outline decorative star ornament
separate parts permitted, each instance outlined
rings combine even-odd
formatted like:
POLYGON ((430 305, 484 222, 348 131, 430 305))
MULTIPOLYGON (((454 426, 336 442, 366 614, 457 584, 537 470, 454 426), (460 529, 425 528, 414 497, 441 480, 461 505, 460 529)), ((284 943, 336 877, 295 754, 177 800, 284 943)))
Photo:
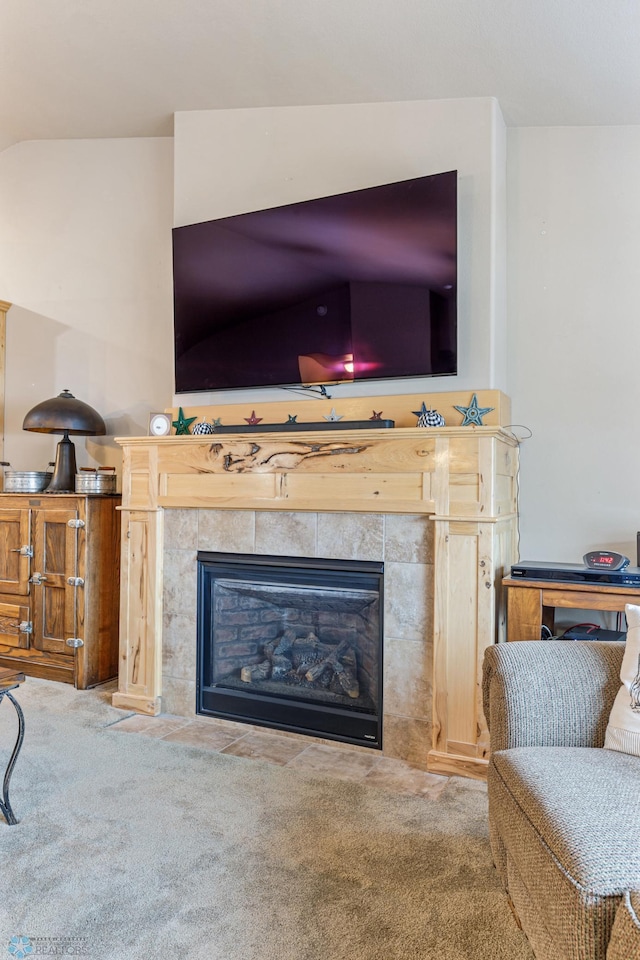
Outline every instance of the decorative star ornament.
POLYGON ((382 411, 378 412, 377 413, 374 409, 372 412, 373 415, 369 418, 372 421, 380 421, 382 418, 382 411))
POLYGON ((287 423, 289 424, 293 424, 297 423, 297 415, 288 415, 288 418, 287 423))
POLYGON ((425 403, 423 400, 421 408, 419 411, 411 411, 418 417, 416 426, 422 428, 427 428, 445 426, 445 418, 436 410, 427 408, 425 403))
POLYGON ((422 403, 421 409, 417 411, 411 411, 419 419, 427 414, 428 410, 424 401, 422 403))
POLYGON ((465 426, 471 424, 483 426, 482 419, 487 413, 491 412, 496 408, 480 408, 478 405, 477 394, 474 393, 468 407, 454 405, 455 409, 463 414, 463 420, 460 426, 465 426))
POLYGON ((246 422, 250 425, 256 425, 261 422, 263 418, 256 417, 255 410, 253 410, 249 418, 244 418, 246 422))
POLYGON ((219 426, 223 423, 221 418, 215 418, 213 419, 212 420, 212 425, 215 427, 219 426))
POLYGON ((335 408, 332 408, 329 415, 323 415, 323 418, 327 421, 332 422, 336 422, 342 419, 344 415, 337 415, 335 408))
POLYGON ((190 426, 197 418, 196 416, 189 418, 185 418, 183 408, 180 406, 177 421, 172 421, 172 425, 176 430, 176 435, 190 435, 190 426))

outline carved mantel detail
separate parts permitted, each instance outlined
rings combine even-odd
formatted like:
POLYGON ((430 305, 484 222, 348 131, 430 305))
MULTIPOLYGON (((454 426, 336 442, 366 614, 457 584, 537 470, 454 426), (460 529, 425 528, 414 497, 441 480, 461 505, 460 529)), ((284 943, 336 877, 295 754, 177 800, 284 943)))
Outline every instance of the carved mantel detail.
POLYGON ((229 434, 213 437, 123 438, 123 520, 120 664, 119 690, 113 697, 114 705, 155 716, 161 708, 163 517, 167 508, 426 514, 435 522, 434 593, 433 739, 428 768, 440 772, 484 776, 489 740, 481 708, 480 677, 484 648, 504 637, 504 620, 499 594, 501 577, 516 557, 516 483, 518 448, 514 438, 499 427, 460 427, 341 430, 340 434, 312 433, 229 434))

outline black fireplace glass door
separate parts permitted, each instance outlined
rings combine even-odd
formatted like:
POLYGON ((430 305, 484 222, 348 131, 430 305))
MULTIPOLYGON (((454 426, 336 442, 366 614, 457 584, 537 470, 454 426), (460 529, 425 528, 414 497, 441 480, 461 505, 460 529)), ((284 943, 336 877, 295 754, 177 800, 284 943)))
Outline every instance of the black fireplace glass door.
POLYGON ((382 642, 382 563, 211 553, 198 553, 198 713, 221 717, 381 748, 382 642))

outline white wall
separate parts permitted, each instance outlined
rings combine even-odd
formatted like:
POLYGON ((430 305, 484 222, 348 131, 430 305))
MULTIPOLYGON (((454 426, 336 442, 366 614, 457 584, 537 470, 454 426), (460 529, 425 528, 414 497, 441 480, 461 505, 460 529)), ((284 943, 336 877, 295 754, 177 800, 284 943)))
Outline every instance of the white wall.
MULTIPOLYGON (((175 117, 175 226, 187 224, 457 168, 459 175, 459 374, 455 377, 404 380, 332 387, 332 395, 339 397, 489 388, 505 389, 505 332, 504 203, 506 146, 504 122, 495 99, 476 99, 179 112, 175 117)), ((250 402, 283 398, 282 389, 186 394, 175 398, 181 404, 240 402, 245 394, 250 402)))
POLYGON ((616 548, 636 560, 636 532, 640 527, 640 444, 638 440, 640 328, 640 127, 510 129, 508 137, 508 385, 514 421, 528 426, 534 433, 521 449, 521 558, 579 562, 587 549, 616 548))
POLYGON ((7 315, 7 352, 5 456, 15 470, 42 469, 55 454, 57 438, 22 432, 23 415, 34 405, 67 389, 97 409, 106 421, 109 437, 75 439, 78 466, 104 464, 119 466, 122 458, 112 436, 146 434, 149 411, 170 406, 173 392, 171 258, 173 168, 172 139, 27 141, 0 152, 0 297, 14 304, 7 315))
MULTIPOLYGON (((182 223, 454 167, 461 172, 461 318, 467 387, 502 386, 513 399, 513 421, 530 426, 534 436, 521 446, 521 557, 578 562, 586 550, 614 546, 635 559, 635 533, 640 527, 640 453, 636 453, 635 421, 639 395, 636 356, 640 334, 637 280, 640 257, 640 127, 510 129, 508 135, 508 323, 506 383, 501 382, 502 319, 501 214, 504 210, 504 128, 494 100, 180 113, 176 118, 175 223, 182 223)), ((53 457, 56 439, 22 432, 22 420, 29 407, 67 387, 106 417, 110 435, 146 434, 148 411, 172 405, 172 317, 170 236, 174 182, 171 139, 25 142, 0 153, 0 297, 15 304, 8 313, 6 457, 16 469, 40 469, 53 457)), ((112 437, 75 441, 80 465, 120 462, 112 437)), ((416 382, 401 382, 383 388, 406 393, 416 382)), ((429 388, 452 389, 449 380, 429 381, 429 388)))

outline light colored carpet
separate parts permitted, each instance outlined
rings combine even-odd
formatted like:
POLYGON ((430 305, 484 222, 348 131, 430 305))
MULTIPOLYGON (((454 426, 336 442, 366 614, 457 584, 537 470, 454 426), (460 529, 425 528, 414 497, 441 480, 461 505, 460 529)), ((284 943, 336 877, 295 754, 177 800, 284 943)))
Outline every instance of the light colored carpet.
MULTIPOLYGON (((109 729, 124 714, 110 707, 108 694, 76 691, 66 685, 28 679, 18 693, 27 721, 26 741, 12 780, 11 800, 20 824, 10 827, 0 821, 2 884, 0 903, 0 959, 11 937, 80 938, 78 954, 103 960, 186 958, 190 960, 498 960, 533 960, 529 946, 516 926, 491 862, 486 825, 486 793, 473 782, 454 777, 437 800, 410 796, 109 729)), ((11 742, 16 715, 6 702, 0 710, 0 748, 11 742)))

